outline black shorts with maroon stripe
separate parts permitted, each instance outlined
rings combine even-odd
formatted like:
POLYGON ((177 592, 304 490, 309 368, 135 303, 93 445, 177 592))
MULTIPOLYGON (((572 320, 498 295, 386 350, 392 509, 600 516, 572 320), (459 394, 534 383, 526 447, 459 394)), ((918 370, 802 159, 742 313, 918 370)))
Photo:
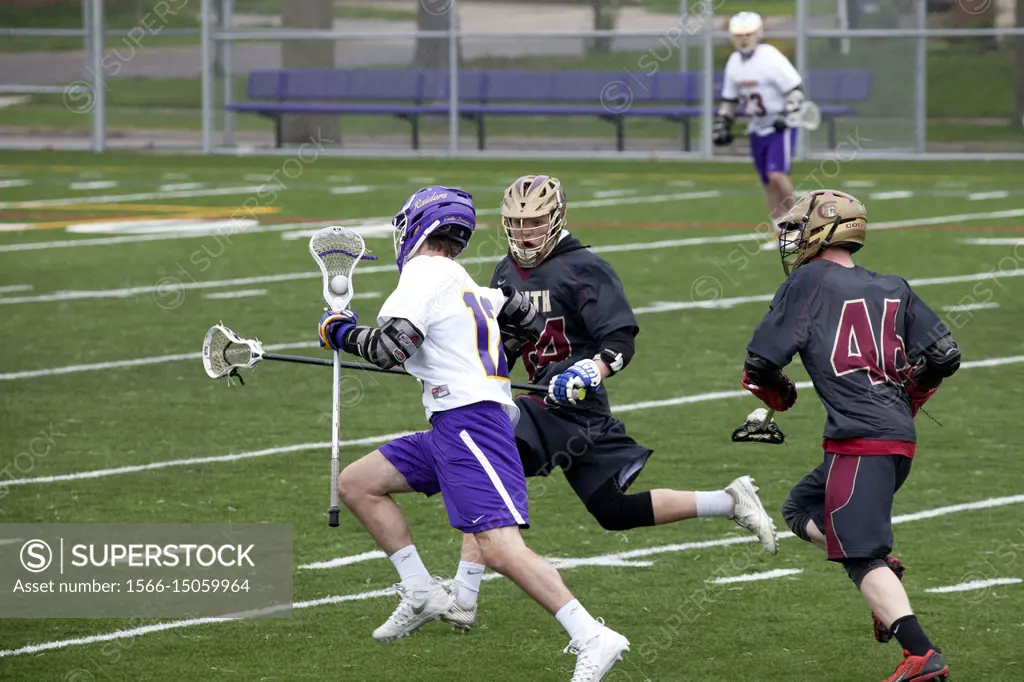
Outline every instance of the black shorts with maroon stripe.
POLYGON ((798 483, 790 493, 791 500, 809 515, 826 537, 828 560, 886 558, 892 551, 893 537, 891 519, 894 494, 902 486, 910 472, 912 459, 902 455, 848 455, 825 452, 823 463, 798 483))

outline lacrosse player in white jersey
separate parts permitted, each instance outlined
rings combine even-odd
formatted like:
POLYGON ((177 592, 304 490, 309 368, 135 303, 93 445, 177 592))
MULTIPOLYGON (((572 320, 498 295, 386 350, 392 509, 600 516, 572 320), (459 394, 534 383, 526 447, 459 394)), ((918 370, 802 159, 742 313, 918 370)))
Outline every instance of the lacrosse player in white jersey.
MULTIPOLYGON (((797 129, 786 124, 787 117, 800 111, 805 99, 802 89, 802 78, 788 59, 775 47, 761 42, 763 27, 761 16, 753 12, 740 12, 731 18, 729 25, 730 38, 735 49, 725 67, 720 109, 714 123, 713 140, 715 145, 728 145, 734 140, 731 129, 735 114, 741 111, 748 117, 747 133, 754 163, 760 178, 776 232, 778 219, 793 206, 793 186, 789 177, 792 157, 796 145, 797 129)), ((776 248, 775 242, 768 242, 764 248, 776 248)))
POLYGON ((475 227, 475 210, 470 193, 435 185, 415 192, 394 218, 396 259, 400 275, 397 289, 383 304, 374 326, 358 325, 355 313, 347 310, 325 312, 319 325, 320 345, 352 353, 386 370, 400 364, 422 384, 422 400, 431 429, 394 440, 345 468, 337 481, 340 498, 392 560, 401 580, 395 587, 402 599, 390 618, 372 634, 378 642, 403 637, 445 613, 456 603, 451 587, 429 573, 414 547, 406 521, 392 494, 416 492, 430 496, 442 492, 451 526, 475 537, 485 565, 509 578, 558 619, 571 639, 568 649, 578 656, 572 682, 598 682, 629 649, 629 640, 591 616, 567 589, 555 568, 524 545, 519 528, 529 528, 525 477, 513 430, 520 410, 512 400, 502 333, 535 341, 539 333, 537 310, 525 295, 509 287, 495 289, 478 286, 454 258, 467 246, 475 227))

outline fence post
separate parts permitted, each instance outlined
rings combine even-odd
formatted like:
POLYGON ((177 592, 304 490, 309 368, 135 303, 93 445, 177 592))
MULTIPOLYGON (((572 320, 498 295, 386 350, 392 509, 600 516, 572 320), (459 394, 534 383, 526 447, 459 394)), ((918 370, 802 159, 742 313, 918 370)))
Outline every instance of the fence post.
POLYGON ((89 55, 92 80, 93 107, 92 112, 92 150, 97 153, 106 150, 105 119, 105 97, 107 85, 104 81, 102 65, 104 42, 104 2, 100 0, 91 0, 91 27, 92 33, 89 39, 91 50, 89 55))
POLYGON ((679 26, 680 24, 679 45, 680 52, 679 65, 680 71, 686 73, 688 65, 688 55, 687 32, 684 26, 684 22, 688 12, 687 0, 680 0, 680 7, 679 26))
POLYGON ((713 125, 714 93, 714 53, 713 49, 714 29, 714 17, 712 3, 706 1, 703 5, 702 19, 703 29, 702 69, 703 73, 702 86, 702 97, 703 103, 701 121, 701 157, 706 160, 713 160, 713 150, 711 137, 713 125))
POLYGON ((460 29, 457 18, 459 9, 457 0, 450 0, 448 11, 448 51, 449 73, 449 155, 453 157, 459 156, 459 93, 458 89, 459 79, 459 57, 458 53, 460 29))
MULTIPOLYGON (((223 139, 224 145, 231 146, 235 145, 234 133, 235 113, 226 106, 233 101, 233 87, 232 60, 233 40, 224 40, 219 43, 221 50, 221 63, 223 71, 224 88, 223 139)), ((222 31, 233 31, 233 0, 222 0, 222 31)))
MULTIPOLYGON (((807 68, 807 34, 809 26, 807 0, 796 0, 796 27, 797 33, 795 49, 796 53, 796 68, 802 79, 804 93, 807 99, 813 101, 814 95, 810 88, 810 80, 807 68)), ((808 146, 809 131, 802 131, 797 134, 797 142, 796 159, 802 161, 806 159, 808 154, 808 146)))
POLYGON ((927 38, 923 32, 927 27, 927 0, 916 0, 917 28, 922 32, 918 37, 916 43, 916 55, 917 61, 915 77, 915 137, 917 152, 926 152, 927 135, 927 38))
POLYGON ((213 115, 212 106, 213 84, 212 80, 213 60, 213 51, 211 43, 211 0, 201 0, 201 110, 202 132, 202 149, 204 154, 210 154, 212 150, 212 123, 213 115))

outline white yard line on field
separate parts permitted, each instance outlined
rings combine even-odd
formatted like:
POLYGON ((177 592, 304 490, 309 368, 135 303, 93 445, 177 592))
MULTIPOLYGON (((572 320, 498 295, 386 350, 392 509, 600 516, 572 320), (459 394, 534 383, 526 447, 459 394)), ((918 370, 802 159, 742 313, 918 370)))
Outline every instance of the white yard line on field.
POLYGON ((13 293, 17 292, 30 291, 34 288, 33 285, 27 284, 22 285, 10 285, 0 286, 0 294, 13 293))
POLYGON ((1001 246, 1015 246, 1024 244, 1024 237, 1009 237, 1007 238, 973 238, 960 240, 960 243, 970 245, 1001 246))
POLYGON ((73 182, 69 184, 69 189, 77 191, 105 189, 109 189, 117 186, 119 182, 111 180, 100 180, 96 181, 73 182))
POLYGON ((5 180, 0 180, 0 189, 22 187, 30 185, 32 181, 25 179, 7 179, 5 180))
POLYGON ((871 222, 871 229, 875 231, 882 229, 898 229, 913 227, 959 223, 988 219, 1000 219, 1024 217, 1024 209, 1010 209, 1010 210, 957 214, 942 216, 940 221, 934 218, 911 219, 876 223, 871 222))
POLYGON ((354 555, 342 557, 326 561, 314 562, 297 566, 298 570, 325 569, 330 569, 362 562, 370 560, 385 559, 388 555, 382 551, 374 550, 354 555))
MULTIPOLYGON (((179 466, 187 466, 199 463, 228 462, 310 450, 321 450, 330 447, 330 443, 322 442, 270 448, 254 451, 214 456, 166 461, 42 477, 0 480, 0 488, 14 486, 97 478, 179 466)), ((611 406, 614 414, 657 408, 743 397, 749 394, 744 390, 712 392, 659 400, 647 401, 611 406)), ((973 361, 961 363, 960 369, 1000 366, 1010 364, 1024 363, 1024 355, 973 361)), ((405 435, 411 432, 402 432, 376 435, 341 442, 340 446, 369 445, 383 443, 405 435)), ((172 357, 177 360, 201 358, 199 353, 190 353, 172 357)), ((267 346, 267 350, 297 346, 286 344, 267 346)), ((811 388, 811 382, 796 382, 797 388, 811 388)), ((133 362, 137 364, 153 364, 151 358, 133 362)), ((67 367, 62 373, 82 370, 75 367, 67 367)), ((302 347, 313 347, 315 343, 303 342, 302 347)), ((12 375, 0 375, 0 379, 8 378, 12 375)), ((91 369, 102 369, 95 366, 87 366, 91 369)))
POLYGON ((963 312, 976 310, 991 309, 998 308, 1000 304, 993 302, 980 302, 971 304, 957 305, 943 306, 942 310, 949 312, 963 312))
MULTIPOLYGON (((315 278, 319 279, 322 275, 318 273, 296 273, 290 276, 241 278, 208 282, 182 281, 173 278, 162 279, 160 284, 155 285, 117 289, 85 291, 67 291, 19 297, 0 297, 0 305, 91 299, 125 298, 137 295, 159 293, 166 296, 168 292, 194 290, 201 290, 209 288, 227 288, 255 284, 262 284, 272 281, 284 281, 315 278)), ((353 299, 378 298, 383 295, 379 292, 364 292, 353 295, 353 299)))
POLYGON ((152 192, 116 195, 104 195, 88 197, 75 197, 55 199, 8 202, 0 202, 0 209, 14 209, 37 208, 71 205, 114 203, 214 196, 227 196, 243 194, 251 194, 267 189, 263 186, 250 185, 243 186, 193 190, 185 190, 161 192, 152 192))
MULTIPOLYGON (((124 639, 131 639, 149 634, 197 626, 227 622, 238 619, 241 614, 232 616, 185 619, 100 634, 27 645, 19 648, 0 651, 0 658, 35 654, 77 646, 89 645, 124 639)), ((638 557, 756 542, 756 537, 745 535, 710 540, 651 547, 566 561, 582 562, 575 565, 618 566, 624 564, 611 562, 627 562, 638 557)), ((893 524, 910 522, 978 509, 985 509, 1024 503, 1024 494, 1008 497, 996 498, 932 509, 893 518, 893 524)), ((295 610, 366 600, 393 595, 393 590, 385 589, 342 595, 337 595, 293 603, 290 607, 295 610)), ((249 615, 261 615, 282 610, 287 606, 279 606, 249 613, 249 615)), ((493 572, 483 575, 484 580, 500 579, 502 575, 493 572)), ((780 540, 795 537, 789 531, 778 534, 780 540)), ((571 569, 574 565, 564 566, 571 569)))
POLYGON ((343 195, 367 193, 378 189, 377 187, 364 185, 353 185, 351 186, 343 186, 333 187, 329 189, 329 193, 333 195, 343 195))
POLYGON ((994 579, 974 580, 959 584, 925 589, 924 591, 928 593, 953 593, 971 591, 983 589, 994 586, 1012 585, 1024 582, 1018 578, 996 578, 994 579))
POLYGON ((204 298, 211 299, 231 299, 251 297, 262 296, 267 294, 267 289, 245 289, 234 291, 209 293, 204 295, 204 298))
POLYGON ((776 569, 767 571, 749 574, 734 576, 722 576, 710 581, 715 584, 729 584, 774 579, 803 573, 805 569, 776 569))
POLYGON ((972 201, 991 200, 1005 199, 1009 197, 1009 191, 988 191, 986 192, 974 192, 968 194, 967 199, 972 201))
POLYGON ((869 194, 869 200, 887 200, 913 198, 915 192, 909 191, 888 191, 886 192, 873 192, 869 194))
POLYGON ((183 183, 163 184, 157 187, 157 192, 175 192, 201 189, 205 187, 205 183, 195 182, 185 182, 183 183))
MULTIPOLYGON (((12 380, 69 374, 87 371, 101 371, 111 369, 140 366, 187 360, 199 360, 203 355, 199 352, 191 352, 110 362, 105 362, 57 367, 44 370, 31 370, 0 374, 0 380, 12 380)), ((278 350, 319 347, 316 342, 291 342, 264 346, 264 350, 271 352, 278 350)))

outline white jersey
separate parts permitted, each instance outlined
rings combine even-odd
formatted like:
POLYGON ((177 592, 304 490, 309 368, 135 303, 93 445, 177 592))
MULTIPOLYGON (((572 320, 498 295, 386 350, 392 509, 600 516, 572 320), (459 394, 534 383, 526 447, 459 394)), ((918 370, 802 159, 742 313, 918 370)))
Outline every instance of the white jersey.
POLYGON ((786 57, 776 48, 767 44, 758 44, 752 54, 746 58, 738 51, 733 53, 726 64, 721 99, 739 101, 739 106, 748 116, 747 134, 766 135, 774 131, 773 123, 785 111, 785 96, 802 83, 801 76, 786 57))
POLYGON ((506 298, 500 290, 478 286, 461 265, 447 257, 420 255, 411 259, 405 264, 396 289, 384 303, 378 315, 379 326, 391 318, 406 318, 424 334, 423 344, 404 363, 404 369, 421 382, 426 415, 484 401, 499 403, 515 425, 519 420, 519 410, 512 400, 507 365, 496 318, 506 298))

